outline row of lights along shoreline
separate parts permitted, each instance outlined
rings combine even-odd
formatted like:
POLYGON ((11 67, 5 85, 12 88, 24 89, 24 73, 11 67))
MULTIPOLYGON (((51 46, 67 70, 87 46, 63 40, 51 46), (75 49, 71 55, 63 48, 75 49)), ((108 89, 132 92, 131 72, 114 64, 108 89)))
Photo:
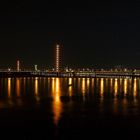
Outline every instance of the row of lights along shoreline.
MULTIPOLYGON (((86 73, 93 72, 110 73, 113 72, 117 73, 124 72, 122 73, 127 72, 129 73, 130 71, 131 73, 135 72, 139 73, 137 74, 140 75, 140 70, 138 69, 127 68, 120 65, 114 67, 114 68, 109 69, 89 68, 79 68, 75 69, 67 67, 62 68, 61 65, 61 54, 60 56, 61 52, 60 54, 61 50, 61 46, 58 44, 56 44, 55 49, 55 59, 54 68, 41 70, 39 68, 38 70, 38 65, 36 64, 34 65, 34 69, 30 71, 41 72, 43 71, 48 72, 54 72, 58 74, 59 76, 59 73, 64 72, 82 72, 86 73)), ((16 70, 9 68, 8 69, 9 72, 15 71, 18 72, 29 71, 29 70, 22 68, 21 67, 21 63, 19 59, 18 59, 16 63, 16 70)), ((8 70, 3 70, 6 71, 8 70)))

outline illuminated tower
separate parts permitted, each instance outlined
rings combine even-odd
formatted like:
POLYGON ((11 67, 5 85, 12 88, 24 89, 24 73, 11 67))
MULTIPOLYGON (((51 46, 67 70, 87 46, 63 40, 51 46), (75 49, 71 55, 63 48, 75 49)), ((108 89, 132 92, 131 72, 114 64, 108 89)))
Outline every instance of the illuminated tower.
POLYGON ((17 71, 20 71, 20 62, 21 61, 17 60, 17 71))
POLYGON ((60 70, 60 46, 58 45, 56 45, 56 72, 59 72, 60 70))

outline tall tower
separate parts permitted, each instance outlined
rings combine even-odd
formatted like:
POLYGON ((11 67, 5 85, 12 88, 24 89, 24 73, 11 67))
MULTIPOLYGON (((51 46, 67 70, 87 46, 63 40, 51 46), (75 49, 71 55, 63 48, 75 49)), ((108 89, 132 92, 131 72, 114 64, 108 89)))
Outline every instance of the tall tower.
POLYGON ((60 47, 57 43, 56 48, 56 65, 55 63, 56 72, 59 72, 60 70, 60 47))
POLYGON ((21 61, 17 60, 17 71, 20 71, 20 62, 21 61))

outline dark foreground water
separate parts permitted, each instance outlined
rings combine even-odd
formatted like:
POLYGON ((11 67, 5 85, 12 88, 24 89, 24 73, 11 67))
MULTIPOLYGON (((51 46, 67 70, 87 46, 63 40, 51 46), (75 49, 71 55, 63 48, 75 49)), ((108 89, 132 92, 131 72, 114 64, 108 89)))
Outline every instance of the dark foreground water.
POLYGON ((2 78, 0 81, 0 139, 4 140, 7 139, 29 140, 60 139, 119 139, 139 139, 140 131, 140 78, 73 78, 75 79, 69 78, 2 78))

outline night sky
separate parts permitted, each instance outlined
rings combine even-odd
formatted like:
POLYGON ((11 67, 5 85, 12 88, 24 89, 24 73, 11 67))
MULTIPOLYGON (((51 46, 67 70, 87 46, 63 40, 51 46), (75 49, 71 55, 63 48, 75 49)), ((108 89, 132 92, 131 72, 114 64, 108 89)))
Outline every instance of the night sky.
POLYGON ((56 2, 51 0, 49 1, 35 1, 24 0, 20 1, 7 1, 1 4, 0 5, 0 68, 15 67, 17 58, 21 61, 23 67, 33 67, 34 64, 38 64, 39 68, 50 67, 54 66, 54 49, 57 42, 63 47, 61 47, 62 59, 61 57, 62 66, 69 66, 74 68, 79 67, 96 67, 103 68, 112 67, 119 65, 131 67, 140 68, 140 7, 140 3, 135 0, 124 2, 113 1, 109 2, 96 0, 92 2, 73 2, 67 1, 63 2, 59 1, 56 2))

